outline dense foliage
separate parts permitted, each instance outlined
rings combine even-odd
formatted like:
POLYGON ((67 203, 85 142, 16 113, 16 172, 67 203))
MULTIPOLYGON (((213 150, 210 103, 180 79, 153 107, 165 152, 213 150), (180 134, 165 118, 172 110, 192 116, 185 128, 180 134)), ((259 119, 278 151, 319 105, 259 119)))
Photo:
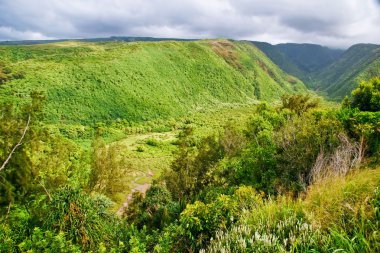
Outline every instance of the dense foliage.
MULTIPOLYGON (((160 162, 170 162, 170 166, 157 175, 146 192, 135 191, 125 203, 120 203, 120 197, 131 189, 125 188, 127 178, 133 176, 135 165, 126 161, 130 146, 121 141, 107 141, 114 131, 130 131, 129 124, 121 120, 109 126, 97 123, 92 130, 95 138, 85 146, 77 137, 78 131, 66 127, 64 133, 53 125, 46 125, 42 108, 44 97, 42 93, 34 92, 30 94, 32 101, 28 104, 4 103, 1 108, 0 145, 0 252, 311 252, 380 252, 380 170, 379 166, 380 148, 380 120, 378 106, 378 78, 361 84, 350 99, 345 100, 341 109, 321 107, 321 101, 307 94, 284 95, 279 105, 259 104, 246 110, 246 124, 239 120, 229 121, 220 129, 215 122, 224 122, 217 117, 206 116, 211 127, 201 134, 194 126, 190 117, 177 127, 182 129, 167 144, 155 138, 143 139, 133 152, 135 156, 150 159, 149 152, 162 155, 160 162), (171 159, 165 157, 174 149, 171 159)), ((232 68, 245 68, 232 56, 221 49, 232 44, 215 45, 217 54, 221 54, 232 68)), ((203 42, 195 47, 210 47, 203 42)), ((241 44, 238 50, 245 50, 241 44)))
POLYGON ((262 42, 252 42, 262 51, 276 64, 282 69, 288 73, 297 77, 303 81, 308 87, 320 92, 333 99, 341 99, 345 96, 350 94, 360 80, 367 80, 380 75, 380 45, 370 44, 356 44, 346 50, 332 49, 317 45, 307 44, 295 44, 289 43, 274 45, 262 42))
POLYGON ((297 79, 286 74, 275 65, 259 50, 249 43, 222 40, 184 42, 171 41, 153 42, 133 42, 129 43, 117 42, 100 43, 66 42, 28 46, 0 46, 0 59, 6 68, 12 68, 14 73, 23 72, 25 78, 8 80, 4 85, 0 85, 0 95, 4 101, 26 101, 31 90, 44 90, 48 96, 44 110, 46 116, 44 122, 63 124, 93 126, 100 122, 127 120, 126 126, 130 123, 156 119, 166 119, 183 115, 204 108, 211 108, 225 104, 242 104, 251 103, 258 99, 272 101, 278 99, 285 93, 305 90, 303 83, 297 79))
POLYGON ((351 47, 336 61, 315 74, 313 83, 316 89, 324 91, 329 96, 332 98, 341 99, 345 96, 350 94, 351 92, 361 80, 367 80, 380 75, 380 46, 372 44, 358 44, 351 47))

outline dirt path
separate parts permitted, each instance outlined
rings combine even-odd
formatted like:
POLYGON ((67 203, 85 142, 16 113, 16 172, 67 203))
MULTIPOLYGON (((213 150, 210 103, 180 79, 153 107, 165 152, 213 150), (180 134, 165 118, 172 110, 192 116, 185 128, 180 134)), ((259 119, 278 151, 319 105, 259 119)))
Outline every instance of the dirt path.
POLYGON ((172 132, 137 134, 131 135, 117 142, 123 144, 126 148, 124 155, 129 165, 133 170, 134 174, 128 184, 128 189, 132 189, 121 206, 118 208, 117 215, 121 216, 132 200, 133 193, 137 191, 145 195, 146 191, 148 190, 155 175, 158 176, 163 168, 165 168, 169 166, 171 155, 171 149, 167 147, 168 143, 176 139, 177 131, 170 131, 172 132), (148 139, 153 139, 161 142, 165 144, 162 150, 158 147, 152 147, 146 144, 148 139), (146 149, 143 153, 136 152, 136 147, 142 146, 146 149))
MULTIPOLYGON (((118 216, 122 216, 124 211, 128 206, 131 201, 132 201, 132 197, 134 192, 138 191, 144 195, 151 185, 150 183, 145 183, 141 184, 136 184, 136 186, 132 189, 131 193, 128 194, 126 199, 122 206, 118 209, 117 214, 118 216)), ((153 173, 151 173, 147 174, 151 177, 153 176, 153 173)), ((138 179, 137 177, 134 181, 136 182, 138 179)))

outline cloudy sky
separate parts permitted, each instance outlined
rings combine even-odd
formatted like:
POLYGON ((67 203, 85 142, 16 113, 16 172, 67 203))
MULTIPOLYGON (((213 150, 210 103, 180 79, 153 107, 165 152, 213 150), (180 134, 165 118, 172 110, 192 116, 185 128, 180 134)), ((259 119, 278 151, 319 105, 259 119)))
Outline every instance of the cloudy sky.
POLYGON ((118 36, 142 36, 188 38, 207 38, 224 37, 229 38, 265 41, 273 43, 290 42, 301 42, 316 43, 333 47, 344 47, 361 42, 380 44, 380 0, 0 0, 0 40, 58 39, 63 38, 84 38, 118 36))

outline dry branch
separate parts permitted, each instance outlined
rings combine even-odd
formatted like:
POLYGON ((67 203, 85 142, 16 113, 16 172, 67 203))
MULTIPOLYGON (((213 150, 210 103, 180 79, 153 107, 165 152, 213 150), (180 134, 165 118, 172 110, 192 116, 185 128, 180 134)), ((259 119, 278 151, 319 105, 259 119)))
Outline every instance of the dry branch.
POLYGON ((24 138, 29 127, 30 121, 30 115, 28 115, 28 118, 26 126, 21 137, 19 141, 13 148, 7 158, 4 162, 0 168, 0 172, 5 168, 6 164, 7 164, 18 147, 22 145, 22 142, 24 138))

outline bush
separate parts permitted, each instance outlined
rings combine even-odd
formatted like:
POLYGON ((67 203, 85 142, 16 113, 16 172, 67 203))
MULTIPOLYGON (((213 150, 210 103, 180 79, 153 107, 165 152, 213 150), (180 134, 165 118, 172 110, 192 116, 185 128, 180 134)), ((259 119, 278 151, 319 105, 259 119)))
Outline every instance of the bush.
POLYGON ((307 252, 311 250, 326 251, 328 248, 320 231, 314 229, 305 216, 299 204, 285 197, 274 200, 270 199, 257 206, 250 211, 243 214, 239 222, 228 230, 219 230, 206 249, 201 250, 201 252, 307 252))
POLYGON ((305 208, 309 218, 317 228, 320 228, 331 236, 334 247, 343 249, 350 252, 378 252, 380 249, 380 240, 379 233, 380 229, 379 208, 380 170, 365 170, 353 173, 346 178, 334 178, 328 179, 311 187, 305 200, 305 208))
POLYGON ((49 231, 43 231, 38 228, 34 228, 32 235, 28 238, 18 245, 19 249, 23 252, 48 252, 55 253, 53 252, 66 253, 78 253, 82 252, 79 246, 74 244, 66 239, 65 233, 61 231, 57 235, 49 231))
POLYGON ((65 230, 66 238, 76 244, 80 245, 85 249, 93 249, 102 242, 108 244, 109 244, 115 240, 114 227, 116 221, 113 216, 108 213, 107 210, 111 203, 107 198, 99 196, 93 197, 84 194, 79 190, 66 187, 52 194, 52 200, 48 202, 46 206, 44 206, 40 216, 43 229, 57 233, 65 230))
POLYGON ((160 145, 160 143, 157 139, 151 138, 147 140, 146 143, 147 145, 151 146, 156 147, 160 145))
POLYGON ((136 149, 137 152, 144 152, 145 150, 142 146, 138 146, 136 149))
POLYGON ((234 194, 230 196, 226 195, 220 195, 213 201, 207 204, 197 201, 192 204, 187 205, 185 210, 181 213, 180 222, 189 243, 189 247, 193 249, 198 249, 205 246, 214 235, 220 229, 224 231, 230 228, 234 223, 238 221, 243 212, 254 208, 262 203, 262 196, 256 193, 254 189, 250 187, 241 187, 236 190, 234 194))
POLYGON ((379 77, 375 77, 367 82, 362 81, 357 88, 353 91, 352 92, 352 100, 350 106, 353 108, 357 108, 362 111, 369 111, 373 112, 380 111, 380 79, 379 77))

